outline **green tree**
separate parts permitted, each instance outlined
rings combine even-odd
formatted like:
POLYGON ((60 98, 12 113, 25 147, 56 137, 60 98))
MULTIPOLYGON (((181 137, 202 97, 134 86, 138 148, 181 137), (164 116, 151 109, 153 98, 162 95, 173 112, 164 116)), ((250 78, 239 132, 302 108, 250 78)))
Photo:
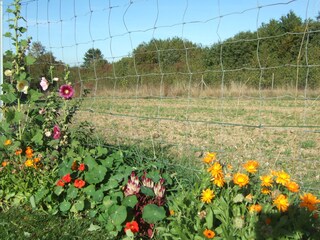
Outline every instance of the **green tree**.
POLYGON ((107 62, 106 60, 105 60, 103 55, 100 49, 96 48, 90 48, 85 54, 83 60, 84 60, 83 67, 87 67, 88 68, 94 66, 100 66, 108 63, 107 62))

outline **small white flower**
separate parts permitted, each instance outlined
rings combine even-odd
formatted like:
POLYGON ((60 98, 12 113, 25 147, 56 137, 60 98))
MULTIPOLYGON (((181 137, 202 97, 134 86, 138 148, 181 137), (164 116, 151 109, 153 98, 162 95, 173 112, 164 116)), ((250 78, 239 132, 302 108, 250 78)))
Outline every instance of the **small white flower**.
POLYGON ((46 137, 50 137, 51 135, 51 131, 47 130, 45 130, 45 135, 46 137))
POLYGON ((51 80, 58 82, 56 81, 59 81, 59 78, 56 77, 51 80))

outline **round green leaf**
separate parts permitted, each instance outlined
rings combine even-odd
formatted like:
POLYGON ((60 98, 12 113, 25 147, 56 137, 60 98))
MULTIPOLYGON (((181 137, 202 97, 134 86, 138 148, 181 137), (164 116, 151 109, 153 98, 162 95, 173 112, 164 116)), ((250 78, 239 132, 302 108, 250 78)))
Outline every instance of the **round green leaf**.
POLYGON ((160 207, 154 204, 148 204, 143 208, 143 212, 142 217, 145 221, 151 224, 153 224, 164 219, 166 217, 166 213, 163 207, 160 207))
POLYGON ((127 211, 125 206, 115 206, 115 207, 111 213, 110 214, 110 219, 111 219, 113 224, 116 225, 116 226, 121 224, 126 220, 127 216, 127 211))
POLYGON ((69 210, 71 206, 71 203, 67 201, 63 201, 60 205, 59 207, 60 211, 65 212, 69 210))
POLYGON ((125 197, 122 203, 122 205, 133 208, 137 203, 138 201, 136 196, 134 195, 130 195, 132 196, 125 197))
POLYGON ((78 211, 82 211, 84 208, 84 201, 82 200, 77 201, 74 205, 76 210, 78 211))

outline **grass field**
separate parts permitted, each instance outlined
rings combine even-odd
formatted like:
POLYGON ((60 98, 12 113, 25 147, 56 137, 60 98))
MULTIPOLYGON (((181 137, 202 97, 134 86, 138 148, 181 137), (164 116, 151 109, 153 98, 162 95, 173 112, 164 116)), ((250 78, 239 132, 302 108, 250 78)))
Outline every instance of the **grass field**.
POLYGON ((186 167, 192 167, 206 151, 218 151, 221 159, 226 162, 240 162, 250 159, 255 159, 261 161, 262 169, 281 168, 289 172, 293 179, 301 183, 304 188, 310 188, 319 194, 320 175, 318 170, 320 166, 320 102, 318 97, 306 99, 300 94, 297 98, 292 95, 273 96, 263 95, 251 97, 247 95, 218 97, 147 97, 125 96, 121 94, 107 93, 92 97, 85 100, 82 110, 78 115, 78 120, 86 120, 92 123, 99 134, 106 138, 109 143, 118 145, 129 144, 155 149, 155 156, 166 153, 177 159, 177 164, 186 167))

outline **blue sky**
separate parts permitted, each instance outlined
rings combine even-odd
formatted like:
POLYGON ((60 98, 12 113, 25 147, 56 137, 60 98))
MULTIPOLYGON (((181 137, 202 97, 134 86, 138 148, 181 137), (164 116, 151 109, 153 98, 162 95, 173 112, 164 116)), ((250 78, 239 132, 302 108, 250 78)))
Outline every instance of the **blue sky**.
MULTIPOLYGON (((28 22, 22 24, 28 27, 27 35, 32 37, 34 41, 39 41, 60 60, 73 66, 82 63, 85 52, 90 48, 99 48, 107 60, 111 62, 129 55, 141 42, 147 42, 153 38, 162 39, 177 37, 190 40, 195 43, 207 46, 230 37, 241 31, 255 31, 262 23, 266 23, 271 19, 278 19, 292 10, 303 19, 316 17, 320 8, 320 0, 212 0, 75 0, 23 0, 22 14, 28 22)), ((6 21, 9 17, 5 10, 11 1, 3 0, 3 33, 9 29, 6 21)), ((4 50, 10 48, 10 41, 6 37, 3 41, 4 50)))

